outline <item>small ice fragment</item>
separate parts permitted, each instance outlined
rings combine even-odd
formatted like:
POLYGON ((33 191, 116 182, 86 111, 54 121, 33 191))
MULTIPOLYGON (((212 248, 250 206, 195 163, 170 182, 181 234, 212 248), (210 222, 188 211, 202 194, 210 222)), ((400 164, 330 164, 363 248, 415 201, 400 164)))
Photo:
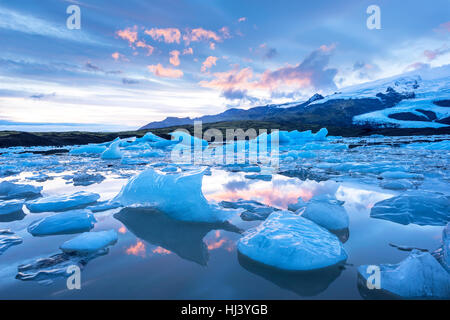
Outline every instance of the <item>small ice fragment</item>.
POLYGON ((82 255, 90 254, 106 248, 109 246, 113 245, 117 242, 118 236, 116 230, 107 230, 109 231, 90 232, 86 232, 79 235, 78 236, 63 243, 60 247, 61 250, 66 253, 74 253, 82 255))
POLYGON ((0 199, 7 199, 30 198, 39 196, 43 188, 40 185, 39 187, 30 185, 18 184, 13 183, 8 181, 4 181, 0 183, 0 199))
POLYGON ((93 154, 100 154, 104 152, 107 148, 106 146, 93 144, 89 144, 87 145, 81 146, 73 149, 68 153, 72 155, 93 154))
POLYGON ((8 201, 0 202, 0 216, 5 215, 7 215, 21 211, 23 206, 24 202, 20 200, 12 200, 8 201))
POLYGON ((96 183, 100 183, 106 178, 99 174, 80 173, 73 176, 73 180, 74 186, 87 186, 96 183))
POLYGON ((57 195, 45 197, 35 200, 26 203, 26 207, 32 212, 38 213, 41 212, 52 212, 63 211, 80 208, 85 206, 96 202, 100 197, 97 193, 91 193, 83 191, 80 191, 70 195, 65 194, 61 195, 57 195))
POLYGON ((27 230, 34 236, 42 236, 62 234, 67 234, 78 233, 88 231, 93 228, 96 221, 92 213, 86 210, 74 210, 45 217, 35 221, 30 224, 27 230))
POLYGON ((249 258, 269 266, 284 270, 299 271, 303 271, 319 269, 335 265, 339 263, 343 262, 347 259, 347 255, 342 245, 336 236, 309 220, 286 211, 279 211, 273 213, 262 223, 257 227, 247 230, 242 238, 238 241, 238 251, 249 258))

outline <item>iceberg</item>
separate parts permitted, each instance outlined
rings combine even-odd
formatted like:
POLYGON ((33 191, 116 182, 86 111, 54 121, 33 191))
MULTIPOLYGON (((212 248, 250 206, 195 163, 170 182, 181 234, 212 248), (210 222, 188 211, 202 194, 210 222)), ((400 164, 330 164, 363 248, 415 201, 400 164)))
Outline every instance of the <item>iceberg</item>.
POLYGON ((263 223, 257 227, 247 230, 239 241, 237 248, 240 253, 249 258, 268 266, 283 270, 298 271, 317 270, 338 264, 343 262, 347 259, 347 255, 342 245, 336 236, 309 220, 286 211, 273 212, 263 223))
POLYGON ((399 180, 392 181, 388 181, 381 183, 381 187, 385 189, 394 190, 405 190, 410 189, 414 187, 413 183, 412 183, 408 180, 403 179, 399 179, 399 180))
POLYGON ((347 213, 343 206, 343 201, 338 200, 332 196, 328 195, 321 195, 312 198, 306 205, 307 206, 301 209, 301 216, 312 221, 321 226, 331 231, 335 231, 347 229, 349 226, 349 218, 347 213))
POLYGON ((203 170, 190 171, 186 172, 169 174, 160 174, 151 167, 130 179, 117 196, 113 200, 113 202, 118 202, 123 206, 154 207, 164 212, 169 216, 173 218, 185 221, 208 222, 214 222, 225 221, 221 216, 222 212, 217 208, 209 204, 202 192, 202 186, 203 170))
POLYGON ((177 141, 181 144, 187 146, 191 146, 193 147, 198 145, 199 146, 203 148, 205 148, 208 146, 208 142, 206 140, 198 138, 194 136, 192 136, 188 133, 183 131, 175 131, 169 134, 172 136, 173 141, 177 141))
POLYGON ((96 221, 92 213, 86 210, 74 210, 53 215, 42 218, 31 223, 28 228, 28 232, 34 236, 41 236, 77 233, 88 231, 93 228, 96 221))
POLYGON ((19 200, 10 200, 12 201, 8 201, 0 202, 0 216, 7 215, 21 211, 22 211, 22 209, 24 202, 19 200))
POLYGON ((61 195, 57 195, 40 198, 26 203, 26 207, 32 212, 38 213, 43 212, 50 212, 65 211, 80 208, 96 202, 100 197, 97 193, 91 193, 83 191, 80 191, 70 195, 65 194, 61 195))
POLYGON ((68 153, 72 155, 92 154, 100 154, 104 152, 107 148, 106 146, 94 144, 90 144, 82 146, 73 149, 68 153))
POLYGON ((412 299, 422 298, 445 299, 450 298, 450 275, 429 252, 422 252, 414 249, 406 259, 397 264, 383 264, 379 266, 380 270, 380 281, 381 291, 378 289, 367 290, 367 283, 373 272, 366 272, 371 270, 368 265, 363 265, 358 267, 359 283, 359 287, 365 291, 369 295, 378 293, 382 294, 385 293, 398 297, 412 299))
POLYGON ((120 145, 121 141, 120 139, 118 140, 116 140, 113 142, 111 144, 101 155, 101 159, 108 160, 112 160, 121 159, 123 155, 120 149, 120 145))
POLYGON ((42 187, 40 186, 36 186, 20 184, 16 184, 8 181, 4 181, 0 183, 0 199, 4 199, 8 200, 10 199, 27 198, 31 198, 36 197, 41 195, 42 187))
POLYGON ((420 225, 442 226, 447 224, 450 220, 450 197, 439 193, 423 191, 411 191, 376 203, 371 210, 370 217, 388 220, 398 223, 406 225, 410 223, 420 225))
POLYGON ((109 231, 90 232, 86 232, 81 234, 76 237, 65 242, 59 247, 63 252, 71 254, 75 253, 81 255, 85 255, 94 253, 113 245, 117 242, 118 238, 117 232, 114 230, 107 230, 109 231))

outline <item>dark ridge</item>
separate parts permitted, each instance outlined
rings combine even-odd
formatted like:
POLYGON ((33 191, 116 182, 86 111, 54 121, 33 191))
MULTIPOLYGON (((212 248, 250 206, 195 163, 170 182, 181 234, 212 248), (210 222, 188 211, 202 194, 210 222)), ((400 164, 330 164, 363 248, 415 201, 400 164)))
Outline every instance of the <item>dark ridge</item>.
POLYGON ((448 117, 438 120, 436 120, 436 122, 448 125, 450 125, 450 117, 448 117))
POLYGON ((430 122, 430 119, 424 116, 420 116, 410 112, 401 112, 399 113, 389 114, 388 117, 392 119, 410 121, 423 121, 430 122))
POLYGON ((450 100, 437 100, 432 102, 434 103, 434 104, 438 106, 445 107, 450 107, 450 100))
MULTIPOLYGON (((260 129, 269 131, 273 129, 285 130, 289 131, 296 130, 302 131, 309 130, 316 132, 323 127, 327 128, 330 135, 348 137, 368 136, 374 134, 379 134, 387 136, 441 135, 442 134, 450 134, 450 127, 436 128, 397 128, 393 127, 385 128, 376 128, 368 126, 348 126, 313 124, 306 124, 301 122, 291 121, 274 122, 264 121, 229 121, 225 122, 220 122, 203 124, 202 128, 203 132, 212 128, 220 130, 225 138, 226 129, 235 129, 239 128, 246 130, 252 128, 261 133, 260 129)), ((72 145, 78 145, 92 143, 100 143, 114 140, 117 137, 123 138, 134 137, 142 137, 146 132, 151 132, 165 139, 170 139, 169 133, 179 129, 187 129, 193 136, 195 128, 191 125, 186 125, 159 129, 117 132, 48 132, 34 132, 0 131, 0 147, 4 148, 8 147, 19 146, 27 147, 34 146, 51 146, 58 147, 72 145)), ((446 118, 439 121, 445 121, 450 125, 450 118, 446 118)))
POLYGON ((419 109, 417 109, 415 110, 427 116, 429 120, 431 120, 432 121, 437 119, 437 117, 435 113, 435 112, 427 110, 419 109))

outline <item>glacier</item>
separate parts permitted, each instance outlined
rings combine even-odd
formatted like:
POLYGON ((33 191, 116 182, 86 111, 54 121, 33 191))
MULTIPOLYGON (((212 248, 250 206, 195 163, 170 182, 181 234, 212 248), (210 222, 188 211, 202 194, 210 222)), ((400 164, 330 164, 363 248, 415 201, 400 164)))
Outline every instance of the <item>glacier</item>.
POLYGON ((347 254, 337 237, 308 219, 302 217, 286 211, 279 211, 271 214, 263 223, 256 227, 246 231, 238 242, 238 252, 251 259, 268 266, 283 270, 298 271, 314 270, 329 267, 344 262, 347 258, 347 254))

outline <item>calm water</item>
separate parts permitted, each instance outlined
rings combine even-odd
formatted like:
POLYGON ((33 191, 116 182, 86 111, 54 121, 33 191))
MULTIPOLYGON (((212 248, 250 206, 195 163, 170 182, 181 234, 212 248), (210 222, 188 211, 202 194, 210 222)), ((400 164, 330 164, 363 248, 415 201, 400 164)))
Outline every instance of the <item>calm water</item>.
MULTIPOLYGON (((10 222, 0 222, 0 229, 10 229, 23 239, 23 243, 8 249, 0 258, 0 299, 7 299, 261 299, 362 299, 357 287, 357 266, 364 264, 397 263, 410 254, 392 247, 390 243, 433 250, 440 246, 442 227, 409 225, 405 226, 388 221, 370 218, 370 209, 376 202, 393 196, 397 193, 382 189, 375 185, 350 180, 340 182, 335 197, 345 201, 345 206, 350 218, 349 237, 344 245, 349 257, 344 269, 307 276, 283 274, 262 268, 238 256, 235 245, 240 236, 234 227, 188 223, 171 220, 162 214, 149 209, 116 209, 94 214, 98 220, 93 231, 116 229, 119 234, 119 241, 109 249, 109 253, 89 261, 82 271, 82 290, 67 290, 65 278, 55 278, 52 283, 44 285, 34 281, 16 280, 17 266, 58 253, 60 245, 75 235, 33 237, 25 230, 29 223, 47 214, 28 214, 21 220, 10 222)), ((271 182, 245 179, 244 174, 212 169, 212 176, 205 176, 203 180, 203 193, 209 201, 236 200, 240 198, 256 200, 279 208, 285 208, 300 196, 305 200, 330 188, 330 182, 303 181, 275 174, 271 182)), ((110 171, 102 183, 84 187, 74 187, 60 177, 67 172, 59 173, 57 178, 36 185, 44 185, 43 195, 71 193, 80 189, 100 193, 103 201, 116 195, 127 180, 110 171)), ((244 230, 261 222, 242 222, 237 211, 230 211, 229 219, 234 226, 244 230)), ((24 179, 27 174, 21 174, 18 180, 24 179)))

